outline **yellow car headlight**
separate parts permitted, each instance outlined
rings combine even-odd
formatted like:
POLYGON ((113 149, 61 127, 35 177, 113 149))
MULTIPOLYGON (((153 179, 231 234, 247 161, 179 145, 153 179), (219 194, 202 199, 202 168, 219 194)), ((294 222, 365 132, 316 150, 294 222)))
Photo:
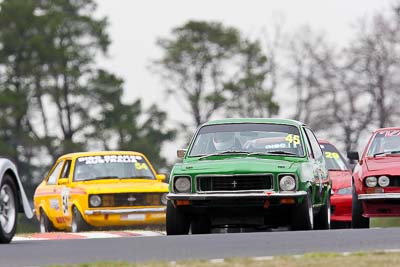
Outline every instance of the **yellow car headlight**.
POLYGON ((161 195, 161 199, 159 200, 161 200, 161 204, 166 205, 167 205, 167 193, 165 193, 161 195))
POLYGON ((99 207, 101 205, 102 201, 100 196, 98 195, 91 195, 89 198, 89 200, 90 206, 95 207, 99 207))

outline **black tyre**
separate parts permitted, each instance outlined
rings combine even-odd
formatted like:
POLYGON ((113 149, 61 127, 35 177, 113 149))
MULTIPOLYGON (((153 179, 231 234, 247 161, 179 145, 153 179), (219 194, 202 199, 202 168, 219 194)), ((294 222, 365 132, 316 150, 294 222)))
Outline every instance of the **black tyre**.
POLYGON ((42 208, 40 211, 39 229, 41 233, 51 232, 55 231, 55 229, 52 223, 49 219, 47 215, 46 214, 42 208))
POLYGON ((86 231, 90 229, 89 225, 86 222, 83 218, 81 214, 78 209, 74 206, 72 209, 72 217, 71 228, 71 232, 77 233, 76 232, 86 231))
POLYGON ((191 233, 194 234, 207 234, 211 232, 211 224, 210 219, 204 216, 198 216, 194 218, 191 223, 191 233))
MULTIPOLYGON (((330 197, 329 198, 328 196, 326 204, 322 207, 321 208, 316 217, 314 221, 315 221, 314 225, 314 229, 318 229, 323 230, 331 229, 331 210, 330 197)), ((330 195, 330 193, 329 192, 329 197, 330 195)))
POLYGON ((302 203, 297 207, 295 209, 293 212, 292 226, 292 230, 312 230, 314 226, 314 220, 312 202, 311 197, 311 193, 308 189, 307 194, 304 198, 302 203))
POLYGON ((363 212, 362 202, 358 200, 358 197, 356 193, 355 187, 353 184, 352 193, 352 224, 351 222, 352 228, 369 228, 370 220, 369 218, 366 218, 362 216, 363 212))
POLYGON ((0 243, 10 243, 16 231, 17 223, 18 196, 16 186, 13 179, 10 175, 7 174, 6 173, 1 182, 0 189, 0 243))
POLYGON ((186 235, 189 233, 190 221, 189 217, 178 207, 174 207, 173 203, 169 200, 168 201, 167 205, 166 220, 166 231, 167 235, 186 235))

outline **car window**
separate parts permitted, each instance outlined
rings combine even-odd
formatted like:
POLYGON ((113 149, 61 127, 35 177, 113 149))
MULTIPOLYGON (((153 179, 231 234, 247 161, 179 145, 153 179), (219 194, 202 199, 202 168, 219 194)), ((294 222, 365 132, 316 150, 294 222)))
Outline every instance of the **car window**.
POLYGON ((67 160, 64 165, 63 168, 62 172, 61 173, 61 178, 69 178, 70 169, 71 165, 71 160, 67 160))
POLYGON ((266 123, 234 123, 228 124, 207 125, 202 127, 197 133, 188 156, 203 156, 221 152, 231 151, 247 153, 267 153, 304 157, 304 151, 302 145, 300 132, 298 127, 290 125, 266 123))
POLYGON ((311 148, 311 145, 309 140, 307 139, 309 138, 304 138, 306 139, 305 142, 309 156, 311 157, 309 158, 314 158, 314 154, 311 148))
POLYGON ((336 147, 331 144, 327 144, 325 143, 320 145, 324 153, 324 155, 326 166, 328 170, 348 170, 350 169, 345 162, 344 158, 343 157, 340 152, 336 149, 336 147))
POLYGON ((59 161, 61 162, 56 163, 55 169, 54 167, 53 170, 49 176, 47 182, 47 184, 52 185, 58 184, 57 183, 61 168, 63 165, 64 161, 59 161))
POLYGON ((311 145, 312 151, 315 158, 316 159, 318 159, 322 157, 323 155, 321 149, 317 140, 313 132, 308 128, 304 128, 306 132, 306 134, 311 145))
POLYGON ((370 146, 367 154, 368 156, 372 156, 376 154, 395 153, 400 153, 400 130, 386 130, 384 131, 380 131, 376 133, 370 146))
POLYGON ((78 181, 101 179, 109 179, 113 178, 118 179, 156 179, 150 166, 142 156, 138 155, 99 155, 97 156, 80 157, 76 159, 73 180, 78 181))

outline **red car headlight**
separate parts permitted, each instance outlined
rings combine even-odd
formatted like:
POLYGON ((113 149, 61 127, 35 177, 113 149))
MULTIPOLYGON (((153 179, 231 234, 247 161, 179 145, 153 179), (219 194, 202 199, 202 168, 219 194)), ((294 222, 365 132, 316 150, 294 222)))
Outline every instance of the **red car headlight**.
POLYGON ((378 182, 379 186, 383 187, 387 187, 390 183, 390 178, 387 176, 381 176, 378 178, 378 182))
POLYGON ((338 189, 335 193, 338 195, 351 195, 352 193, 352 187, 345 187, 347 188, 342 188, 338 189))
POLYGON ((365 185, 368 187, 375 187, 377 184, 377 178, 374 176, 370 176, 372 177, 367 177, 365 180, 365 185))

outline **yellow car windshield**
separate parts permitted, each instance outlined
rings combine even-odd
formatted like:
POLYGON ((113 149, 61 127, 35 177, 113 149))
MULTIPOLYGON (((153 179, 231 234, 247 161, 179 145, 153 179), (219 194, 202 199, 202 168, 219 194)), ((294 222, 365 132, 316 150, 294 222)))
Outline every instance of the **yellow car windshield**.
POLYGON ((90 156, 77 158, 75 164, 74 177, 74 181, 96 180, 105 179, 155 179, 153 172, 144 158, 140 156, 130 155, 102 155, 100 156, 90 156))

